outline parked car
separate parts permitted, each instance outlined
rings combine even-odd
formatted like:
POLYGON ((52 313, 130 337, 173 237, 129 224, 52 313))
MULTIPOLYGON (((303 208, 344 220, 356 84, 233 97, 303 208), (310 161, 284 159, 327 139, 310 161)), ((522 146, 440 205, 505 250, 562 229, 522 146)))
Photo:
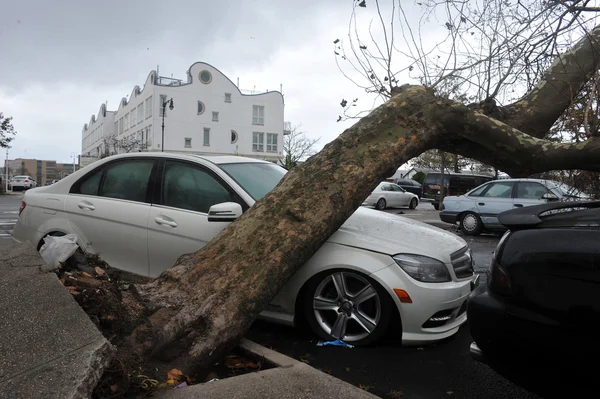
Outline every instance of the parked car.
POLYGON ((489 364, 503 375, 537 393, 559 397, 587 397, 574 394, 575 389, 589 389, 597 379, 597 361, 600 356, 600 341, 598 337, 600 324, 600 202, 556 203, 526 207, 500 213, 497 219, 508 229, 497 245, 487 276, 487 284, 481 284, 468 298, 467 312, 471 334, 474 341, 470 348, 473 357, 489 364), (559 388, 564 388, 567 394, 559 393, 559 388))
MULTIPOLYGON (((445 196, 457 195, 461 195, 478 186, 486 182, 493 180, 492 176, 481 174, 476 174, 469 172, 444 172, 444 184, 445 196)), ((440 192, 442 185, 440 172, 429 172, 425 178, 422 187, 422 198, 434 199, 432 204, 436 210, 439 210, 439 204, 440 192)))
POLYGON ((458 222, 463 233, 467 235, 479 235, 484 229, 491 230, 503 230, 507 229, 498 221, 498 214, 510 209, 543 204, 552 201, 566 201, 586 199, 588 197, 576 196, 577 192, 570 189, 566 185, 549 180, 537 179, 504 179, 489 182, 478 187, 463 195, 445 197, 443 203, 443 210, 439 215, 440 219, 445 222, 454 224, 458 222))
POLYGON ((26 175, 18 175, 20 176, 15 176, 8 182, 14 191, 23 190, 27 190, 31 188, 35 188, 37 185, 36 181, 30 176, 26 175))
POLYGON ((374 206, 376 209, 381 210, 388 208, 401 207, 405 206, 414 209, 418 206, 419 200, 418 196, 409 192, 408 192, 401 187, 395 184, 386 182, 381 182, 370 194, 365 200, 362 205, 365 206, 374 206))
POLYGON ((422 193, 422 185, 418 182, 414 180, 410 179, 389 178, 385 181, 396 184, 403 188, 406 191, 415 194, 420 200, 422 193))
MULTIPOLYGON (((103 158, 50 186, 26 192, 13 233, 15 241, 27 241, 40 248, 46 235, 77 234, 79 248, 91 253, 97 253, 113 267, 142 275, 155 277, 174 264, 180 255, 197 251, 252 205, 275 187, 287 171, 274 163, 247 158, 228 156, 205 156, 171 153, 132 153, 103 158)), ((358 345, 374 342, 390 325, 400 321, 403 343, 418 343, 442 339, 455 334, 466 319, 466 298, 476 283, 471 252, 463 239, 443 230, 409 219, 361 207, 321 247, 304 266, 296 272, 261 314, 261 318, 293 325, 304 319, 323 340, 337 337, 358 345)))

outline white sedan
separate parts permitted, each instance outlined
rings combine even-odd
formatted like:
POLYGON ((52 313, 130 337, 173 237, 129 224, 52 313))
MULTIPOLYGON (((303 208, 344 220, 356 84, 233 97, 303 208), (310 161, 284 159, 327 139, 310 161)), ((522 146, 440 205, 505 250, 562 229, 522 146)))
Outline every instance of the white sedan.
POLYGON ((36 181, 31 176, 23 175, 15 176, 10 179, 9 183, 13 191, 16 191, 16 189, 26 190, 31 188, 35 188, 37 185, 36 181))
MULTIPOLYGON (((28 241, 39 249, 46 235, 77 234, 80 249, 98 254, 113 267, 142 275, 155 277, 174 264, 180 255, 197 251, 258 200, 274 188, 287 171, 274 163, 249 158, 168 153, 135 153, 117 155, 100 160, 51 185, 30 190, 25 194, 12 237, 18 241, 28 241)), ((261 314, 261 318, 290 325, 305 321, 322 340, 337 338, 358 345, 371 343, 381 337, 390 324, 401 325, 401 342, 415 344, 442 339, 455 334, 466 319, 466 299, 476 284, 471 253, 463 239, 445 231, 419 222, 360 207, 320 248, 305 265, 294 274, 261 314)))
POLYGON ((412 193, 408 192, 398 185, 388 182, 381 182, 371 193, 362 205, 365 206, 373 206, 379 210, 383 210, 387 208, 402 207, 406 206, 413 210, 418 206, 419 200, 418 196, 412 193))

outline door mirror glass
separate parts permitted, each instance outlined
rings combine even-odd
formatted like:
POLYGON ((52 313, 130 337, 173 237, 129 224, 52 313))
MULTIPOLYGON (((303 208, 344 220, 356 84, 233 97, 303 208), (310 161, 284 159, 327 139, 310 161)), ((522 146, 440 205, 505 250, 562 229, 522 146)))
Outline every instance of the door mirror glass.
POLYGON ((210 207, 208 213, 208 222, 232 222, 240 216, 242 215, 242 208, 240 204, 233 202, 223 202, 225 203, 216 204, 210 207))
POLYGON ((551 193, 547 193, 542 196, 542 199, 550 201, 557 201, 559 198, 555 194, 551 193))

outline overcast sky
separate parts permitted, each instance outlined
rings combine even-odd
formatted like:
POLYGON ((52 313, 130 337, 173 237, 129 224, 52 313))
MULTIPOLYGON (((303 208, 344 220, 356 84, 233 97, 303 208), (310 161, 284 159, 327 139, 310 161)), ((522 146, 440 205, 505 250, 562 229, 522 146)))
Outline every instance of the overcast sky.
POLYGON ((185 72, 194 62, 201 61, 214 65, 234 81, 239 78, 242 89, 278 90, 282 84, 286 104, 285 119, 299 125, 312 137, 321 137, 321 146, 332 140, 355 121, 336 122, 342 98, 360 98, 366 107, 374 101, 340 74, 336 66, 332 41, 347 34, 352 0, 254 1, 232 0, 206 1, 107 0, 100 2, 77 0, 20 0, 3 3, 0 27, 0 112, 12 117, 17 134, 9 153, 9 158, 26 157, 70 162, 73 153, 81 153, 81 130, 92 114, 96 114, 102 102, 107 101, 109 110, 115 110, 122 97, 129 95, 135 85, 142 86, 150 71, 160 64, 160 75, 186 79, 185 72))

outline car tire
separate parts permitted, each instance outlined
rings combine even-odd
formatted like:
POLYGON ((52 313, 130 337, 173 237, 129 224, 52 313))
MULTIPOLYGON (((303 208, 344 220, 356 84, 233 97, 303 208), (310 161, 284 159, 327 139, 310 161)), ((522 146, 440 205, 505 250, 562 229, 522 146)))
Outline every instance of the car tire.
POLYGON ((416 198, 412 198, 409 205, 409 209, 415 209, 418 205, 418 200, 416 198))
POLYGON ((382 198, 378 200, 375 207, 378 210, 382 210, 386 209, 387 205, 386 200, 383 198, 382 198))
POLYGON ((332 270, 316 275, 308 281, 303 304, 305 318, 312 331, 320 338, 327 341, 339 339, 352 345, 362 346, 374 343, 384 335, 390 323, 393 303, 387 292, 377 282, 360 272, 347 270, 332 270), (332 330, 337 325, 342 333, 339 337, 334 337, 332 330), (337 288, 340 281, 344 282, 341 296, 337 288), (315 305, 323 307, 315 310, 315 305), (360 298, 362 292, 364 298, 360 298), (357 299, 362 302, 356 303, 357 299))
POLYGON ((439 211, 439 204, 435 203, 434 202, 433 206, 436 211, 439 211))
POLYGON ((460 219, 460 227, 462 232, 466 235, 475 236, 480 234, 483 229, 483 224, 481 218, 476 213, 472 212, 465 212, 460 219))

